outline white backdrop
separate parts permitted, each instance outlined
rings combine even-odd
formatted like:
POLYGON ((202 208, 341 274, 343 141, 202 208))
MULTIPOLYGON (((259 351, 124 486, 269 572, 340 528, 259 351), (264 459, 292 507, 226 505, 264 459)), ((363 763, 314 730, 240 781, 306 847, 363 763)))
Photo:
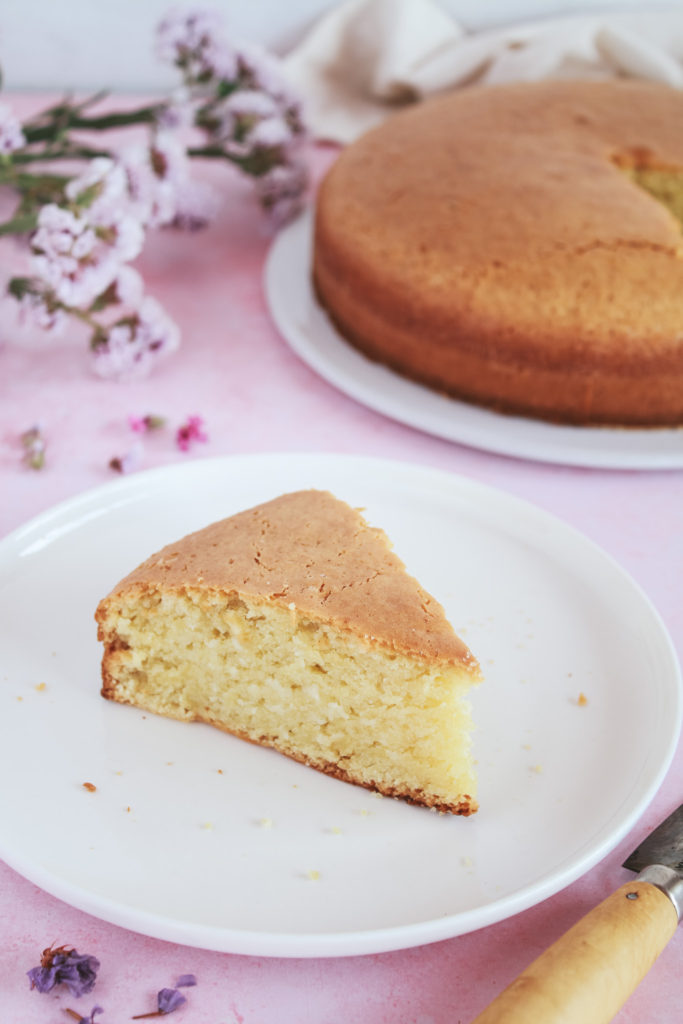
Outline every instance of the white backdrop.
MULTIPOLYGON (((237 37, 257 40, 282 53, 291 47, 319 15, 334 5, 334 0, 199 0, 195 4, 170 0, 0 0, 0 61, 6 90, 75 89, 113 89, 139 91, 162 89, 177 81, 172 72, 160 66, 153 53, 153 28, 170 7, 212 7, 223 11, 232 33, 237 37)), ((460 20, 466 28, 474 30, 520 19, 527 20, 562 14, 614 10, 683 7, 683 0, 655 3, 650 0, 528 0, 440 0, 442 6, 460 20)))

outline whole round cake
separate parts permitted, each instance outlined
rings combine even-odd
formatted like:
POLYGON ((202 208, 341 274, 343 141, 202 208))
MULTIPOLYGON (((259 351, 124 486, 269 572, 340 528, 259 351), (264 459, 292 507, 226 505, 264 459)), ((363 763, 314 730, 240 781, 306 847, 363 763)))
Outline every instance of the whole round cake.
POLYGON ((501 411, 568 423, 644 426, 683 425, 683 116, 683 93, 657 83, 622 81, 559 81, 464 89, 402 110, 343 151, 322 181, 316 208, 313 273, 317 296, 342 335, 366 355, 438 391, 501 411))

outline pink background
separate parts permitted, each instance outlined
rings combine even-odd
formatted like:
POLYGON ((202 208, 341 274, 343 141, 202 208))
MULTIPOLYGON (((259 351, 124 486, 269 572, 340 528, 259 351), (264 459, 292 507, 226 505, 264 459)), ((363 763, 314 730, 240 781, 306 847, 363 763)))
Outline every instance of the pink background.
MULTIPOLYGON (((595 471, 508 459, 436 439, 386 419, 337 392, 298 359, 272 326, 263 297, 262 271, 269 244, 247 183, 228 172, 211 168, 212 179, 221 181, 225 204, 219 219, 208 231, 191 235, 156 234, 139 262, 149 292, 158 298, 183 330, 184 346, 146 381, 123 386, 91 377, 83 338, 26 339, 5 321, 0 341, 0 536, 55 503, 112 479, 109 460, 130 448, 129 414, 163 414, 174 427, 194 413, 203 416, 210 441, 182 454, 167 431, 148 440, 141 469, 197 458, 251 452, 330 452, 378 456, 436 467, 489 484, 531 501, 575 526, 613 555, 644 589, 658 609, 680 653, 683 649, 683 471, 595 471), (46 467, 38 473, 22 466, 18 434, 40 421, 48 442, 46 467)), ((640 839, 683 799, 683 759, 679 750, 664 784, 634 832, 586 876, 547 901, 505 922, 451 940, 401 952, 341 959, 282 960, 214 953, 158 941, 114 927, 68 907, 0 863, 0 917, 4 942, 0 965, 0 1018, 13 1024, 56 1024, 70 1005, 85 1015, 96 1001, 105 1008, 101 1024, 116 1024, 155 1007, 155 993, 183 973, 194 972, 199 984, 187 992, 188 1004, 171 1019, 196 1024, 439 1024, 466 1024, 535 956, 602 897, 631 876, 619 864, 640 839), (30 992, 25 972, 38 962, 40 951, 54 941, 97 956, 103 962, 94 994, 77 1001, 60 991, 45 996, 30 992)), ((681 1019, 683 938, 680 929, 654 968, 617 1017, 618 1022, 678 1023, 681 1019)), ((3 272, 15 269, 19 254, 10 241, 2 241, 3 272)), ((312 154, 319 170, 333 157, 330 150, 312 154)))

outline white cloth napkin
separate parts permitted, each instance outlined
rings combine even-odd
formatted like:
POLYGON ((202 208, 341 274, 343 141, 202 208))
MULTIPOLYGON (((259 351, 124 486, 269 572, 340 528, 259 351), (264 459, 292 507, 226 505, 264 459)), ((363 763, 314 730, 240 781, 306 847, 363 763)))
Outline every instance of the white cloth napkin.
POLYGON ((556 78, 601 78, 621 76, 645 78, 683 89, 683 9, 676 8, 568 17, 516 24, 500 29, 469 33, 433 0, 346 0, 318 21, 303 40, 285 59, 285 73, 304 99, 308 123, 315 138, 347 144, 402 105, 444 90, 472 85, 556 78))

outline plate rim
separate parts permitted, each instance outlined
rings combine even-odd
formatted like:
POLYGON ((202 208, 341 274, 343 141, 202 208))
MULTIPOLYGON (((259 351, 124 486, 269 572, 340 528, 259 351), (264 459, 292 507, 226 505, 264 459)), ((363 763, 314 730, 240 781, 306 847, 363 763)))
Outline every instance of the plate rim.
POLYGON ((346 342, 316 301, 309 273, 302 274, 299 284, 302 290, 299 298, 324 319, 326 332, 352 367, 352 372, 331 366, 327 358, 294 322, 291 290, 280 288, 281 276, 293 263, 310 268, 314 211, 309 207, 295 220, 281 230, 271 243, 264 265, 262 280, 264 296, 272 320, 278 332, 297 356, 332 386, 369 408, 397 422, 433 436, 497 455, 550 464, 609 470, 672 470, 683 468, 683 428, 642 428, 579 427, 502 413, 440 394, 369 359, 346 342), (680 440, 680 450, 635 452, 611 448, 609 442, 626 435, 644 441, 664 437, 680 440), (458 414, 460 418, 445 428, 440 409, 458 414), (415 412, 410 397, 427 403, 427 413, 415 412), (364 373, 381 382, 380 389, 363 380, 364 373), (398 392, 398 398, 387 392, 387 388, 398 392), (576 446, 579 439, 593 443, 576 446))
POLYGON ((492 498, 562 533, 568 533, 629 588, 647 612, 661 651, 672 672, 670 683, 676 714, 669 726, 669 741, 640 797, 619 824, 582 855, 571 854, 570 862, 505 895, 473 908, 440 918, 402 925, 343 932, 268 932, 192 923, 120 903, 56 877, 40 865, 25 866, 0 834, 0 857, 18 873, 71 906, 116 925, 157 938, 221 952, 264 956, 293 957, 349 956, 405 949, 454 937, 504 920, 533 906, 566 887, 602 860, 634 826, 656 795, 670 767, 678 745, 683 714, 683 686, 680 663, 670 633, 650 597, 618 560, 574 525, 526 499, 489 484, 451 471, 397 459, 321 452, 266 452, 209 457, 154 468, 92 487, 43 510, 0 539, 0 572, 14 547, 63 518, 72 519, 71 529, 78 529, 78 513, 94 505, 105 514, 111 511, 110 495, 142 499, 155 481, 211 472, 217 466, 249 464, 286 460, 299 467, 329 459, 346 468, 362 463, 376 471, 423 476, 436 484, 447 484, 449 494, 492 498))

